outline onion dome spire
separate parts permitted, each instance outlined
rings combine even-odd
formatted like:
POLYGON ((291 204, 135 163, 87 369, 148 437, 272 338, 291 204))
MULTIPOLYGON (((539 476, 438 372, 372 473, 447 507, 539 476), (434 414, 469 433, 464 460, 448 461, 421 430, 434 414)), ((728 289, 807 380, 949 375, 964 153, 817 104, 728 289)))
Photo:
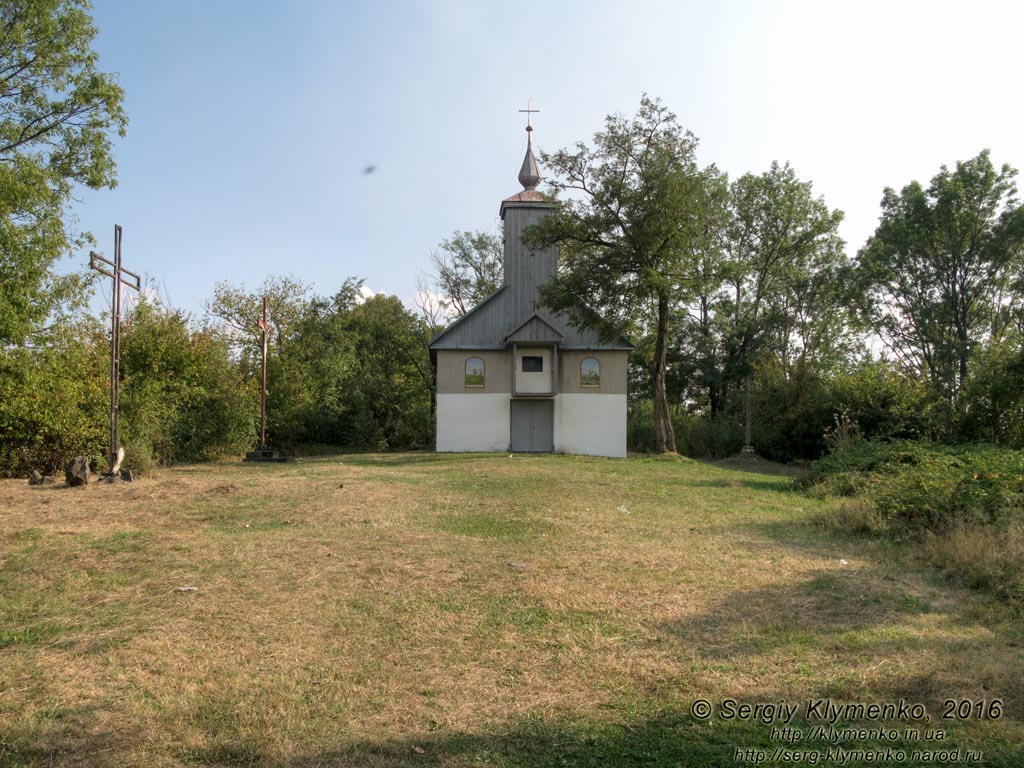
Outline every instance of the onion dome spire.
POLYGON ((539 169, 532 150, 532 136, 531 113, 540 111, 532 109, 532 99, 529 99, 527 110, 518 110, 527 113, 528 121, 526 128, 528 136, 528 145, 522 166, 518 176, 518 180, 523 186, 526 191, 535 190, 541 180, 539 169))

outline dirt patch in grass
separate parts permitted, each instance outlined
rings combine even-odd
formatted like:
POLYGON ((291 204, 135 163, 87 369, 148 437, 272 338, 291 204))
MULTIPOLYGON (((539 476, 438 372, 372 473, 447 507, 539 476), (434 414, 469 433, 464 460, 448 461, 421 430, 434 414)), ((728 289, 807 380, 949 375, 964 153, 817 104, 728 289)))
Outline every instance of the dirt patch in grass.
POLYGON ((319 457, 281 465, 228 464, 167 470, 132 485, 40 490, 0 481, 0 766, 85 765, 561 765, 733 765, 736 747, 771 743, 765 724, 694 719, 689 708, 695 699, 802 702, 809 698, 922 701, 937 718, 947 697, 1002 698, 1002 719, 948 724, 951 743, 982 745, 991 764, 1012 765, 1019 754, 1024 640, 1019 620, 976 595, 944 584, 926 567, 902 560, 883 542, 852 540, 811 524, 822 504, 792 491, 786 474, 695 462, 639 458, 620 461, 576 457, 388 455, 319 457))

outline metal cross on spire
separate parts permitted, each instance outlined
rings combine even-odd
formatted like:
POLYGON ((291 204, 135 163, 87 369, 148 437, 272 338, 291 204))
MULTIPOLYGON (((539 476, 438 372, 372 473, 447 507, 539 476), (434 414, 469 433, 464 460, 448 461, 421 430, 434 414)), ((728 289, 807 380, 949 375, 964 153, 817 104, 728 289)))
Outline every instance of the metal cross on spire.
POLYGON ((139 275, 121 267, 121 251, 122 229, 120 225, 115 225, 114 261, 94 252, 90 252, 90 267, 95 270, 111 278, 113 283, 111 316, 111 384, 110 425, 110 449, 108 471, 108 476, 114 478, 119 464, 118 452, 119 408, 119 364, 121 305, 121 285, 123 284, 137 291, 141 290, 141 279, 139 275))
POLYGON ((523 110, 517 110, 521 113, 527 113, 528 117, 527 132, 532 131, 531 116, 532 113, 539 113, 540 110, 532 109, 532 96, 528 100, 528 105, 527 109, 523 110))

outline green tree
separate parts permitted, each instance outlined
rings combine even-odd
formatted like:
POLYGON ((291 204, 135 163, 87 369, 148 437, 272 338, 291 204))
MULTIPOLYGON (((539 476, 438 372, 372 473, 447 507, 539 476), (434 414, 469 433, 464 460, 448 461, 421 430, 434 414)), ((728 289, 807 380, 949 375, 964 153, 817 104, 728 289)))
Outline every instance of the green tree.
POLYGON ((121 353, 121 420, 128 466, 143 468, 152 461, 160 463, 202 461, 237 455, 255 440, 258 389, 251 383, 247 385, 231 357, 228 345, 210 330, 192 328, 185 314, 142 301, 132 308, 122 328, 121 353))
POLYGON ((957 163, 952 172, 944 165, 926 189, 914 180, 898 193, 887 187, 883 194, 881 223, 858 255, 858 276, 863 295, 863 315, 895 355, 909 370, 928 378, 936 392, 953 405, 967 383, 974 354, 988 338, 998 342, 1022 306, 1021 262, 1024 245, 1024 210, 1016 199, 1015 170, 1006 164, 996 171, 986 150, 971 160, 957 163))
POLYGON ((963 403, 957 417, 957 437, 962 440, 990 442, 1009 445, 1015 448, 1024 448, 1024 346, 1015 332, 1012 339, 1000 344, 990 344, 976 354, 964 392, 963 403))
POLYGON ((262 303, 265 296, 268 301, 268 327, 271 344, 275 345, 278 352, 285 346, 307 310, 310 300, 310 285, 292 276, 268 276, 256 291, 247 291, 243 285, 236 286, 226 280, 216 284, 213 299, 205 303, 206 315, 221 325, 220 333, 240 355, 247 366, 259 368, 262 332, 256 323, 262 318, 262 303))
POLYGON ((332 299, 313 299, 304 320, 296 327, 295 339, 276 361, 271 380, 269 414, 272 433, 285 444, 295 445, 315 443, 379 449, 413 448, 428 445, 432 426, 431 413, 433 381, 427 346, 431 328, 421 319, 406 310, 396 297, 374 296, 360 302, 359 295, 348 281, 332 299))
POLYGON ((698 139, 680 128, 674 115, 658 101, 643 97, 636 117, 608 116, 604 131, 595 134, 592 148, 580 142, 573 148, 542 155, 543 166, 555 175, 549 181, 556 193, 569 192, 555 212, 529 233, 534 242, 560 244, 559 276, 543 289, 542 299, 550 308, 564 312, 578 325, 595 325, 607 339, 626 332, 649 331, 654 338, 650 380, 657 451, 676 451, 675 439, 669 412, 666 385, 671 313, 685 291, 681 278, 707 234, 707 177, 717 172, 700 170, 694 157, 698 139))
POLYGON ((726 255, 724 282, 726 289, 720 300, 716 320, 721 340, 721 380, 739 380, 751 374, 752 365, 760 354, 773 354, 785 372, 794 360, 805 361, 842 336, 842 303, 836 302, 836 277, 844 265, 843 243, 836 232, 844 214, 829 209, 822 198, 813 198, 811 183, 799 181, 790 165, 772 164, 770 170, 759 175, 745 174, 730 185, 728 221, 723 231, 722 248, 726 255))
MULTIPOLYGON (((428 278, 429 284, 419 286, 421 293, 436 291, 443 314, 459 319, 499 288, 502 282, 503 266, 503 244, 500 236, 483 232, 456 231, 452 236, 442 242, 439 249, 430 253, 430 259, 434 272, 428 278)), ((427 321, 437 321, 436 317, 427 321)))
POLYGON ((93 189, 115 186, 116 180, 110 133, 124 134, 127 121, 122 108, 123 92, 113 76, 97 70, 97 55, 90 46, 96 33, 86 0, 5 0, 0 6, 0 345, 20 344, 34 332, 38 332, 57 305, 81 295, 81 276, 60 277, 50 274, 53 262, 92 239, 73 230, 70 205, 76 184, 93 189))
POLYGON ((50 334, 46 345, 39 347, 13 347, 0 352, 0 476, 24 476, 33 469, 46 473, 57 473, 71 456, 89 456, 94 467, 105 464, 109 397, 109 342, 103 326, 94 318, 78 317, 72 322, 63 323, 50 334))
POLYGON ((268 362, 268 429, 274 445, 283 447, 314 444, 345 445, 347 440, 345 422, 349 407, 349 387, 358 380, 353 373, 356 363, 355 343, 347 323, 361 296, 362 280, 348 277, 333 298, 313 297, 306 305, 302 316, 289 333, 293 340, 268 362))
POLYGON ((380 449, 420 448, 429 444, 432 431, 431 407, 433 399, 433 376, 428 353, 429 329, 419 318, 407 311, 396 296, 373 296, 351 310, 347 329, 352 338, 355 363, 346 382, 346 404, 349 411, 346 426, 348 443, 380 449))
POLYGON ((813 197, 811 183, 800 181, 789 165, 773 163, 769 171, 758 175, 748 173, 729 184, 723 174, 712 181, 707 225, 714 233, 689 263, 684 282, 687 286, 670 352, 670 388, 681 399, 717 417, 726 412, 729 392, 746 389, 745 382, 759 358, 774 358, 782 375, 799 374, 806 365, 830 366, 845 358, 851 349, 849 300, 842 293, 847 282, 838 277, 849 267, 837 231, 843 213, 829 209, 822 199, 813 197))

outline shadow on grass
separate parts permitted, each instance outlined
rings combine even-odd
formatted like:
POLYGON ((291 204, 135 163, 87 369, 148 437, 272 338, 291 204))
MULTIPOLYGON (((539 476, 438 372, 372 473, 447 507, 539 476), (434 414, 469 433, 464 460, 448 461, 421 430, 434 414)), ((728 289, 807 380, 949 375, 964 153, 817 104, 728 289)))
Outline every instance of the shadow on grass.
MULTIPOLYGON (((272 745, 250 735, 240 738, 210 736, 207 747, 174 749, 174 757, 183 764, 201 766, 276 766, 292 768, 337 767, 475 766, 486 765, 514 768, 557 766, 638 768, 642 766, 733 766, 736 747, 764 740, 766 731, 717 727, 674 713, 662 713, 652 718, 629 723, 559 722, 531 719, 486 733, 436 732, 406 738, 342 743, 311 752, 298 747, 295 755, 282 759, 272 745)), ((107 731, 73 736, 63 729, 40 738, 22 734, 8 734, 0 751, 0 766, 7 768, 62 765, 123 766, 125 742, 107 731)))
POLYGON ((142 733, 130 733, 122 728, 97 727, 98 706, 91 706, 74 708, 55 708, 46 713, 46 720, 36 729, 29 731, 15 727, 0 731, 0 768, 37 768, 68 765, 112 768, 126 765, 124 752, 142 740, 142 733))
POLYGON ((766 552, 788 550, 800 556, 830 561, 828 565, 794 584, 732 592, 701 615, 662 627, 671 636, 692 644, 695 637, 705 638, 700 655, 712 659, 755 655, 786 647, 835 654, 839 659, 861 656, 870 664, 914 658, 922 654, 948 659, 949 673, 943 680, 912 674, 886 681, 887 696, 936 700, 943 697, 967 695, 955 687, 966 685, 980 696, 1001 696, 1004 700, 1004 717, 1020 725, 1024 717, 1024 680, 1016 674, 1014 654, 1002 654, 1002 650, 1024 646, 1024 626, 1008 611, 956 584, 945 583, 898 541, 872 538, 815 525, 812 520, 757 522, 740 526, 764 539, 766 552), (995 683, 984 663, 978 666, 977 679, 964 675, 959 657, 966 654, 975 662, 988 648, 995 654, 988 660, 1006 670, 995 683), (935 620, 941 624, 941 631, 921 632, 923 625, 935 630, 935 620), (921 621, 924 614, 937 614, 936 619, 921 621), (708 646, 706 638, 719 639, 708 646), (959 680, 951 690, 949 680, 959 680))
MULTIPOLYGON (((719 661, 759 655, 785 647, 839 653, 857 643, 858 634, 877 627, 896 625, 913 615, 932 612, 930 606, 903 593, 895 586, 885 589, 871 587, 859 575, 838 571, 821 571, 796 584, 736 590, 701 614, 661 624, 658 629, 693 651, 701 658, 719 661)), ((902 640, 909 652, 913 644, 902 640)))
MULTIPOLYGON (((126 758, 143 750, 153 763, 197 766, 301 768, 418 768, 425 766, 463 767, 485 765, 503 768, 669 768, 723 768, 767 763, 774 749, 785 748, 821 753, 827 750, 904 749, 909 757, 897 764, 914 768, 935 764, 933 759, 913 759, 912 750, 930 747, 924 742, 860 740, 834 743, 813 734, 810 729, 823 723, 802 720, 802 708, 789 725, 803 732, 799 743, 782 741, 772 730, 787 726, 782 722, 723 720, 721 702, 711 701, 714 713, 708 721, 695 720, 686 703, 612 720, 529 717, 477 733, 436 731, 389 739, 350 741, 330 736, 328 743, 312 749, 301 743, 283 754, 273 734, 208 734, 202 746, 147 745, 145 737, 84 729, 73 734, 67 727, 42 733, 9 732, 0 743, 0 765, 4 768, 32 768, 55 765, 76 765, 109 768, 126 764, 126 758)), ((929 748, 984 750, 984 766, 1001 768, 1021 765, 1024 749, 1010 734, 982 743, 961 733, 929 748)), ((877 760, 845 759, 841 764, 851 766, 877 765, 877 760)), ((943 766, 979 765, 978 761, 944 761, 943 766)), ((787 764, 814 764, 790 759, 787 764)), ((816 760, 820 764, 836 765, 841 763, 816 760)))
MULTIPOLYGON (((397 739, 360 742, 281 760, 266 756, 258 747, 224 743, 202 750, 179 754, 186 764, 212 766, 280 766, 284 768, 318 768, 322 766, 371 768, 427 766, 497 766, 505 768, 650 768, 654 767, 697 768, 721 768, 767 762, 773 750, 797 745, 772 739, 772 725, 757 721, 740 723, 713 717, 708 722, 698 721, 684 711, 673 709, 633 720, 610 722, 527 719, 500 730, 481 733, 437 733, 397 739)), ((1024 749, 1008 743, 984 750, 986 766, 1016 767, 1024 749)), ((841 750, 903 748, 909 754, 922 743, 902 741, 844 743, 841 750)), ((819 738, 804 738, 798 748, 822 753, 837 746, 819 738)), ((933 765, 932 759, 899 761, 902 766, 933 765)), ((844 760, 843 765, 858 766, 878 764, 869 758, 867 762, 855 759, 844 760)), ((969 765, 965 762, 947 761, 945 765, 969 765)), ((806 727, 805 722, 793 721, 793 726, 806 727)), ((791 764, 814 764, 790 759, 791 764)), ((942 743, 947 749, 960 745, 942 743)))
POLYGON ((724 459, 704 461, 701 462, 714 467, 742 472, 787 477, 798 477, 806 472, 806 468, 798 464, 784 464, 768 460, 756 455, 737 454, 724 459))
MULTIPOLYGON (((96 727, 86 712, 69 713, 65 721, 47 721, 36 729, 8 729, 0 742, 0 765, 4 768, 36 768, 59 765, 105 768, 130 764, 287 768, 393 768, 495 766, 502 768, 651 768, 660 767, 691 768, 743 766, 755 764, 811 764, 856 766, 892 764, 913 768, 935 765, 1009 768, 1024 765, 1024 749, 1018 728, 951 731, 943 742, 906 741, 903 720, 883 723, 902 734, 893 740, 867 737, 843 742, 811 729, 830 726, 827 720, 807 718, 807 699, 787 698, 776 691, 764 691, 746 704, 785 702, 795 708, 795 717, 784 722, 780 715, 725 719, 723 700, 709 699, 711 714, 707 721, 692 717, 690 700, 627 700, 604 716, 581 717, 574 714, 530 716, 473 732, 428 730, 396 738, 348 740, 344 735, 346 722, 320 725, 327 735, 309 735, 297 743, 293 735, 261 732, 232 718, 210 722, 205 730, 185 733, 190 745, 154 741, 140 732, 114 732, 96 727), (826 750, 877 750, 890 748, 907 752, 904 760, 823 759, 826 750), (913 750, 983 750, 984 761, 914 758, 913 750), (813 760, 770 758, 775 749, 798 749, 819 755, 813 760), (776 730, 787 726, 800 731, 799 741, 785 741, 776 730)), ((841 719, 833 723, 838 729, 854 726, 854 722, 841 719)))

